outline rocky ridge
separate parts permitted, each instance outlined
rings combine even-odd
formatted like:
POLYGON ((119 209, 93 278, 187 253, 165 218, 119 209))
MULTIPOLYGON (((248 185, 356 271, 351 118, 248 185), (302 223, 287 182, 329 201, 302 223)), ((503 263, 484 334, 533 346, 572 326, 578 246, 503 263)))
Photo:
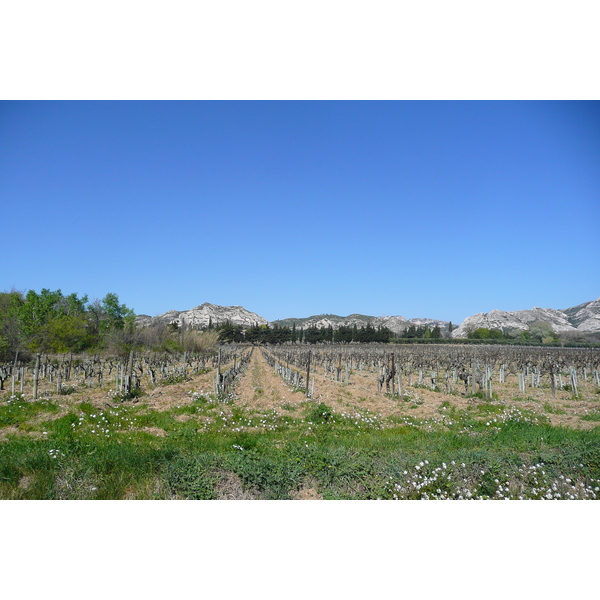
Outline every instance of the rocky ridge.
MULTIPOLYGON (((272 326, 305 328, 313 326, 320 328, 350 326, 364 327, 368 324, 374 327, 386 327, 396 334, 402 334, 410 325, 434 327, 438 326, 443 330, 448 327, 448 322, 429 318, 417 318, 407 319, 402 316, 386 316, 376 317, 358 314, 354 314, 344 317, 331 314, 316 315, 304 318, 289 318, 270 322, 266 319, 240 306, 222 306, 206 303, 186 311, 171 310, 155 317, 140 315, 136 317, 136 323, 142 326, 148 326, 156 322, 171 323, 196 327, 206 327, 211 323, 215 325, 227 322, 244 327, 256 325, 267 325, 272 326)), ((556 333, 563 334, 573 332, 583 334, 600 333, 600 298, 563 310, 536 307, 527 310, 513 311, 492 310, 488 313, 479 313, 466 318, 461 325, 453 331, 452 336, 456 338, 466 338, 469 332, 480 327, 518 332, 527 330, 531 324, 537 321, 548 323, 556 333)))
POLYGON ((316 315, 304 318, 289 318, 270 322, 264 318, 239 306, 222 306, 205 303, 190 310, 184 311, 172 310, 154 317, 147 315, 138 315, 135 322, 141 326, 149 326, 157 322, 198 327, 207 327, 210 323, 217 325, 228 321, 234 325, 249 327, 257 324, 284 327, 291 327, 295 324, 297 328, 305 328, 313 326, 320 328, 326 328, 330 326, 336 329, 342 326, 351 326, 364 327, 368 324, 376 328, 381 327, 386 327, 396 334, 400 334, 407 329, 410 325, 446 328, 449 322, 432 319, 421 318, 407 319, 401 316, 385 316, 377 317, 355 314, 344 317, 332 314, 316 315))
POLYGON ((255 325, 267 325, 269 322, 255 313, 251 312, 240 306, 221 306, 208 303, 204 303, 194 308, 186 311, 178 311, 172 310, 155 317, 151 317, 147 315, 140 315, 136 317, 136 323, 142 326, 147 326, 157 322, 163 322, 167 324, 176 324, 180 327, 183 325, 194 327, 207 327, 210 323, 217 325, 227 322, 237 325, 248 327, 255 325))
POLYGON ((407 319, 402 316, 386 316, 376 317, 358 314, 353 314, 345 317, 329 314, 315 315, 304 318, 291 318, 273 321, 271 325, 276 325, 282 327, 291 327, 295 324, 297 328, 304 328, 316 326, 318 328, 327 328, 331 326, 334 330, 341 326, 357 326, 358 328, 370 325, 376 328, 385 327, 389 329, 396 334, 400 334, 406 330, 410 325, 421 326, 427 325, 431 327, 439 326, 441 328, 447 327, 449 322, 432 319, 417 318, 407 319))
POLYGON ((540 321, 549 324, 555 333, 562 334, 573 332, 583 334, 600 332, 600 297, 596 300, 563 310, 535 307, 531 309, 516 311, 509 311, 493 310, 488 313, 479 313, 466 318, 457 329, 453 331, 453 338, 466 338, 469 332, 479 328, 497 329, 503 331, 526 331, 533 322, 540 321))

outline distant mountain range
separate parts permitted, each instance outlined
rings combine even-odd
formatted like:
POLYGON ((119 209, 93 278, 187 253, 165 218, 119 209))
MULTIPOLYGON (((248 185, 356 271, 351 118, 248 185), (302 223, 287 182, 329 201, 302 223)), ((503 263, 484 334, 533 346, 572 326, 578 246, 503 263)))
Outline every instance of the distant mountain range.
POLYGON ((163 322, 169 324, 174 323, 179 326, 184 325, 196 327, 206 327, 210 324, 217 325, 228 321, 235 325, 241 325, 245 327, 250 327, 256 324, 261 325, 267 325, 269 322, 255 313, 249 311, 240 306, 221 306, 208 303, 204 303, 194 308, 186 311, 180 311, 172 310, 155 317, 151 317, 147 315, 138 315, 136 318, 136 323, 143 326, 147 326, 157 322, 163 322))
MULTIPOLYGON (((375 327, 386 327, 396 334, 400 334, 412 325, 433 327, 438 326, 443 330, 448 328, 449 322, 430 318, 418 318, 406 319, 401 316, 386 316, 378 317, 356 314, 344 317, 331 314, 316 315, 303 318, 288 318, 270 322, 266 319, 240 306, 222 306, 206 303, 185 311, 172 310, 155 317, 140 315, 136 317, 136 323, 142 326, 147 326, 157 322, 183 324, 195 327, 206 327, 211 323, 217 325, 228 321, 235 325, 246 327, 257 325, 283 326, 301 328, 313 326, 321 328, 330 326, 336 329, 341 326, 352 326, 363 327, 369 324, 375 327)), ((530 325, 537 321, 548 323, 557 334, 572 332, 584 334, 600 333, 600 297, 599 299, 561 310, 536 307, 528 310, 512 311, 493 310, 488 313, 479 313, 466 318, 451 334, 456 338, 467 337, 469 331, 482 327, 490 329, 521 331, 527 330, 530 325)))
POLYGON ((469 331, 482 327, 490 329, 525 331, 536 321, 548 323, 556 334, 562 334, 573 332, 584 334, 600 333, 600 297, 598 299, 569 308, 561 310, 535 307, 529 310, 511 311, 492 310, 488 313, 479 313, 466 318, 463 322, 453 333, 453 337, 459 338, 467 336, 469 331))
POLYGON ((421 318, 407 319, 401 316, 387 316, 377 317, 358 314, 353 314, 345 317, 329 314, 325 314, 302 318, 289 318, 272 322, 273 325, 292 327, 295 323, 296 328, 305 328, 313 326, 320 328, 327 328, 331 325, 335 330, 340 326, 352 326, 363 327, 370 325, 376 328, 381 327, 386 327, 396 334, 400 334, 407 329, 410 325, 421 326, 427 325, 432 328, 438 326, 441 328, 448 327, 449 322, 433 319, 421 318))

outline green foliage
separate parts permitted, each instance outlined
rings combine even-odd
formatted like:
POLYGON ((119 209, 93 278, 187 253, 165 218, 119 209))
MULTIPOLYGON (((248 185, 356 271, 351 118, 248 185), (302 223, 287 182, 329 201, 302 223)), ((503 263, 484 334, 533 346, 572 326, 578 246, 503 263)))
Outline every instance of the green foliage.
POLYGON ((322 402, 310 409, 306 416, 306 420, 312 423, 328 423, 334 420, 335 414, 329 406, 322 402))
POLYGON ((178 497, 194 500, 208 500, 216 498, 215 485, 216 481, 212 473, 214 466, 214 459, 211 455, 202 454, 194 456, 180 456, 168 462, 164 469, 164 475, 168 486, 172 493, 178 497))
POLYGON ((42 399, 35 401, 27 401, 22 394, 17 393, 7 399, 6 404, 0 405, 0 427, 11 426, 15 425, 19 427, 27 426, 27 421, 40 413, 53 413, 58 410, 58 406, 49 399, 42 399))
POLYGON ((136 399, 142 397, 145 393, 143 389, 139 387, 132 387, 129 392, 125 391, 113 392, 110 399, 114 402, 122 402, 131 400, 136 399))
POLYGON ((80 352, 91 346, 91 341, 87 327, 87 319, 83 314, 77 315, 58 315, 47 322, 39 331, 40 348, 47 352, 59 353, 74 352, 80 352))
POLYGON ((563 414, 567 414, 567 412, 565 409, 554 406, 551 404, 545 401, 544 406, 544 410, 549 413, 558 415, 563 414))
POLYGON ((70 395, 76 392, 77 388, 74 386, 62 385, 64 386, 61 386, 60 394, 58 395, 70 395))
POLYGON ((157 349, 158 351, 163 352, 170 354, 181 353, 183 352, 183 345, 179 342, 172 338, 166 338, 163 342, 157 349))
POLYGON ((554 331, 549 323, 541 321, 534 321, 528 328, 528 339, 535 342, 548 343, 556 342, 558 340, 558 336, 554 331))
MULTIPOLYGON (((369 324, 359 328, 356 325, 352 326, 341 326, 334 331, 330 330, 331 340, 327 334, 325 341, 332 341, 336 343, 348 343, 352 342, 365 343, 371 343, 375 342, 384 343, 388 343, 393 335, 391 331, 387 328, 383 327, 376 328, 369 324)), ((309 340, 316 334, 309 327, 309 340)), ((318 339, 314 341, 323 341, 318 339)))
POLYGON ((587 414, 581 417, 582 420, 591 421, 600 421, 600 412, 595 412, 587 414))
POLYGON ((23 335, 20 320, 20 314, 24 301, 22 293, 14 291, 6 293, 0 293, 0 360, 11 360, 17 351, 21 350, 23 343, 23 335))
POLYGON ((401 334, 401 339, 408 339, 413 340, 417 339, 438 340, 442 339, 442 333, 440 327, 437 325, 432 328, 427 325, 423 326, 417 326, 412 324, 401 334))
MULTIPOLYGON (((78 407, 88 427, 80 433, 76 430, 80 417, 73 412, 45 425, 51 439, 33 439, 27 436, 6 438, 0 446, 0 498, 161 498, 217 499, 223 470, 235 473, 246 488, 267 499, 287 499, 307 481, 324 499, 418 498, 491 498, 546 497, 550 489, 553 498, 592 497, 600 475, 600 428, 590 431, 568 430, 522 421, 500 422, 488 432, 480 427, 477 437, 452 430, 426 430, 416 425, 398 425, 379 430, 373 428, 361 432, 342 423, 334 428, 319 427, 319 434, 309 438, 296 432, 293 425, 281 432, 235 431, 196 434, 192 425, 181 427, 168 437, 133 436, 131 431, 108 439, 92 438, 89 430, 98 418, 98 408, 85 402, 78 407)), ((169 430, 168 415, 154 411, 139 422, 135 417, 135 428, 153 424, 169 430)))
POLYGON ((54 291, 44 288, 39 293, 31 289, 24 295, 17 292, 4 293, 0 294, 0 353, 6 358, 7 353, 13 355, 19 350, 26 349, 33 352, 51 352, 55 353, 78 352, 105 344, 108 335, 114 330, 122 330, 127 327, 132 327, 135 315, 132 310, 119 303, 117 294, 109 293, 101 302, 97 300, 88 306, 87 294, 80 298, 76 293, 64 295, 60 289, 54 291))
MULTIPOLYGON (((392 339, 392 331, 383 327, 376 328, 369 324, 360 328, 356 326, 341 326, 334 330, 332 326, 325 328, 320 328, 314 325, 306 328, 297 330, 294 323, 292 328, 275 325, 271 327, 264 325, 251 327, 244 332, 242 340, 253 343, 277 344, 300 341, 311 344, 322 343, 348 343, 352 342, 365 343, 379 342, 386 343, 392 339)), ((223 341, 233 339, 229 333, 226 338, 222 337, 223 341)), ((230 332, 230 327, 225 330, 230 332)), ((238 340, 241 332, 238 332, 238 340)))
POLYGON ((191 377, 185 374, 170 374, 165 377, 160 381, 160 385, 166 386, 186 382, 191 380, 191 377))
POLYGON ((469 332, 468 334, 468 338, 471 339, 490 340, 495 339, 497 340, 502 339, 505 337, 501 331, 497 329, 490 329, 482 327, 469 332))
POLYGON ((123 329, 127 324, 131 324, 135 318, 135 314, 133 310, 129 308, 124 304, 120 304, 118 295, 114 293, 109 293, 103 298, 101 306, 104 317, 103 322, 106 328, 110 329, 111 328, 123 329))
MULTIPOLYGON (((220 341, 224 343, 235 343, 244 341, 244 334, 242 326, 240 325, 235 326, 228 321, 222 325, 218 328, 220 341)), ((212 328, 212 323, 209 327, 212 328)))
MULTIPOLYGON (((336 412, 324 402, 304 401, 297 404, 280 400, 281 408, 292 413, 216 401, 214 397, 191 391, 189 401, 167 410, 157 410, 143 403, 99 406, 90 401, 78 404, 67 414, 52 400, 25 401, 21 396, 0 403, 0 425, 5 427, 0 445, 0 498, 63 499, 177 498, 212 499, 233 493, 271 499, 286 499, 309 487, 324 499, 517 498, 521 497, 600 498, 600 427, 587 431, 550 427, 547 415, 536 414, 481 397, 466 410, 447 400, 441 403, 438 414, 421 419, 411 416, 406 404, 395 403, 402 409, 389 419, 355 408, 336 412)), ((591 411, 588 420, 599 421, 598 411, 591 411)))
POLYGON ((486 401, 489 400, 495 400, 499 399, 497 393, 493 392, 490 398, 486 391, 481 390, 471 394, 469 394, 465 397, 470 398, 475 398, 486 401))
POLYGON ((480 404, 476 405, 476 410, 479 414, 486 415, 501 414, 507 409, 506 405, 499 404, 485 403, 480 404))
POLYGON ((227 464, 240 478, 246 485, 256 488, 262 492, 266 499, 288 499, 290 491, 298 488, 302 478, 303 470, 299 460, 285 450, 274 449, 264 453, 254 449, 244 450, 235 453, 228 458, 227 464))
POLYGON ((46 324, 51 317, 55 316, 56 312, 55 307, 59 306, 59 301, 64 298, 60 290, 53 292, 45 288, 39 294, 32 290, 28 291, 25 297, 25 301, 21 306, 20 315, 22 330, 26 337, 32 338, 38 335, 40 328, 46 324))

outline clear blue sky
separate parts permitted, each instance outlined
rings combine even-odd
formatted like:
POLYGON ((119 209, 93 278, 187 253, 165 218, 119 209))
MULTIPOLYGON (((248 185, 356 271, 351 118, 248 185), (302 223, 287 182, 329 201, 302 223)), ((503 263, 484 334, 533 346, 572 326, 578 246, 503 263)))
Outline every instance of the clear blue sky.
POLYGON ((600 297, 600 102, 355 101, 39 102, 0 102, 0 200, 2 215, 0 290, 57 289, 98 299, 111 291, 139 314, 156 315, 171 309, 185 310, 206 302, 224 305, 240 305, 270 320, 324 313, 432 317, 459 323, 472 313, 541 307, 564 308, 600 297))

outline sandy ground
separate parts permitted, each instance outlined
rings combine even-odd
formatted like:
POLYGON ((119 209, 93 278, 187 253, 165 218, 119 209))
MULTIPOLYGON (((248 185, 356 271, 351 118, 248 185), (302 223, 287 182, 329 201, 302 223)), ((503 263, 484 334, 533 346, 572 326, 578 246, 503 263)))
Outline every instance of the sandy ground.
POLYGON ((296 407, 307 401, 305 394, 299 391, 294 391, 292 387, 286 385, 279 375, 269 366, 258 348, 254 348, 248 368, 240 379, 235 391, 239 404, 257 410, 273 410, 282 411, 282 404, 296 407))
MULTIPOLYGON (((385 417, 410 415, 423 419, 438 417, 443 403, 449 403, 456 409, 465 410, 486 401, 478 398, 466 398, 464 383, 460 380, 450 385, 450 394, 421 387, 416 387, 417 377, 413 375, 412 386, 408 386, 408 376, 403 377, 404 402, 385 393, 385 387, 380 393, 375 372, 352 372, 348 383, 335 381, 320 367, 312 366, 310 389, 314 378, 314 390, 313 401, 327 403, 334 411, 342 413, 357 409, 385 417)), ((599 425, 599 421, 584 421, 581 417, 600 410, 600 396, 590 377, 587 382, 579 381, 580 398, 574 399, 568 391, 557 391, 555 397, 549 388, 526 387, 525 393, 519 392, 517 375, 507 375, 505 383, 499 384, 496 377, 493 383, 493 392, 499 397, 494 403, 526 410, 547 417, 552 425, 589 430, 599 425)), ((282 381, 256 349, 253 356, 253 386, 258 388, 267 376, 270 382, 275 378, 282 381)), ((277 391, 287 398, 300 398, 304 394, 297 393, 290 397, 290 389, 284 384, 283 391, 274 381, 269 389, 272 396, 271 407, 275 407, 277 391)), ((445 379, 439 378, 437 384, 445 390, 445 379)), ((424 377, 424 384, 431 383, 424 377)))
MULTIPOLYGON (((448 403, 457 409, 465 410, 481 404, 485 400, 465 397, 464 383, 451 383, 451 394, 415 386, 417 379, 413 374, 412 386, 408 386, 408 376, 403 376, 404 401, 378 391, 377 373, 352 371, 348 383, 335 381, 319 366, 314 365, 311 371, 310 389, 314 379, 314 396, 308 399, 303 392, 295 391, 267 363, 259 348, 254 348, 248 366, 239 378, 234 390, 234 402, 258 412, 275 411, 282 414, 314 402, 323 402, 339 413, 361 412, 386 417, 412 416, 423 419, 440 418, 443 403, 448 403)), ((493 391, 499 397, 494 403, 525 410, 545 416, 554 425, 587 430, 600 425, 599 421, 582 420, 583 415, 600 412, 600 395, 590 376, 587 382, 580 381, 580 398, 573 398, 569 391, 557 391, 555 398, 549 388, 527 387, 525 393, 519 391, 516 375, 507 375, 506 383, 499 384, 494 376, 493 391)), ((192 402, 192 392, 209 394, 214 391, 215 370, 211 368, 210 372, 190 377, 189 381, 171 385, 152 387, 149 381, 142 380, 142 387, 147 393, 131 402, 139 402, 151 410, 166 410, 192 402)), ((60 405, 60 411, 51 415, 58 418, 80 402, 89 402, 101 408, 119 405, 111 397, 114 387, 114 380, 100 386, 84 387, 81 382, 71 381, 67 384, 76 388, 75 394, 57 396, 55 384, 42 380, 39 386, 39 398, 50 398, 60 405)), ((10 393, 10 380, 4 383, 6 389, 0 392, 0 403, 5 403, 10 393)), ((32 388, 31 381, 25 381, 25 397, 31 399, 32 388)), ((14 426, 0 429, 0 437, 14 430, 14 426)), ((445 380, 441 377, 437 383, 445 390, 445 380)), ((431 384, 425 376, 423 384, 431 384)))
MULTIPOLYGON (((309 389, 314 388, 314 394, 309 399, 304 392, 295 390, 282 379, 264 358, 257 346, 252 352, 249 363, 238 378, 229 401, 256 413, 273 413, 301 416, 303 409, 321 401, 340 414, 402 419, 407 417, 440 422, 450 413, 450 407, 460 410, 470 410, 471 414, 483 419, 491 418, 475 409, 487 400, 466 397, 464 385, 461 381, 451 384, 450 394, 415 385, 418 378, 413 375, 410 387, 407 376, 403 376, 404 400, 379 391, 376 372, 350 372, 349 381, 337 382, 319 366, 313 364, 309 389)), ((525 393, 519 391, 516 375, 507 375, 506 383, 500 385, 494 376, 493 391, 499 397, 490 403, 530 412, 548 419, 552 425, 580 429, 590 429, 600 425, 599 421, 581 420, 587 414, 600 414, 600 395, 591 378, 580 382, 580 396, 574 399, 569 391, 558 391, 555 396, 548 387, 538 388, 527 386, 525 393)), ((7 435, 22 435, 43 438, 42 428, 29 426, 76 410, 79 403, 88 402, 103 410, 121 405, 114 397, 114 381, 88 387, 81 381, 72 380, 63 384, 76 388, 70 395, 56 395, 56 384, 41 379, 39 386, 39 399, 46 398, 59 405, 59 412, 43 412, 28 421, 24 428, 13 425, 0 428, 0 440, 7 435)), ((214 393, 215 373, 214 367, 209 372, 190 377, 188 381, 176 384, 152 386, 148 379, 142 379, 143 396, 126 402, 138 403, 146 410, 164 411, 191 403, 193 393, 210 394, 214 393)), ((258 490, 247 489, 234 473, 224 472, 220 474, 219 499, 258 499, 262 497, 258 490)), ((322 498, 314 482, 306 481, 292 495, 293 499, 310 500, 322 498)), ((6 405, 11 393, 9 380, 0 394, 0 406, 6 405)), ((25 383, 24 392, 26 400, 32 399, 32 382, 28 379, 25 383)), ((167 432, 155 427, 147 427, 143 430, 158 436, 164 436, 167 432)), ((445 390, 445 379, 441 378, 437 383, 445 390)), ((190 419, 190 415, 178 415, 181 420, 190 419)), ((424 377, 423 384, 432 384, 424 377)), ((232 365, 222 365, 224 370, 232 365)))

